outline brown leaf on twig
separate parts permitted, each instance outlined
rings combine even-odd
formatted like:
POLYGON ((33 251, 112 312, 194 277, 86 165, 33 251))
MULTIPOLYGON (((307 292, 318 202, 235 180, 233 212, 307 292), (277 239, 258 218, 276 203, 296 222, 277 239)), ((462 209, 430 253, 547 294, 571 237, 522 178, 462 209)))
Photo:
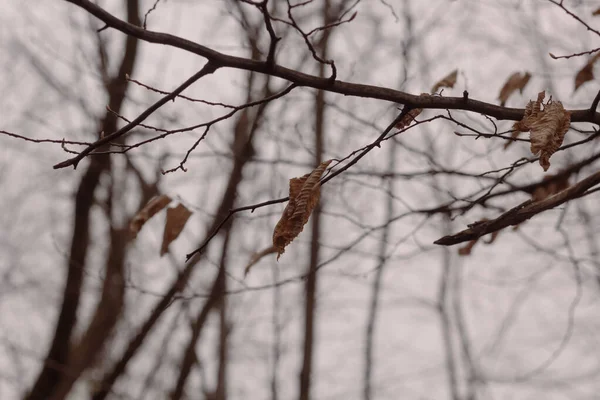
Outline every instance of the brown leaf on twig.
POLYGON ((433 86, 431 90, 432 93, 436 93, 440 88, 444 87, 453 88, 456 83, 458 70, 455 70, 434 85, 433 86))
MULTIPOLYGON (((416 108, 411 110, 400 120, 400 121, 395 124, 395 128, 401 130, 410 125, 415 119, 415 118, 424 110, 420 108, 416 108)), ((429 96, 429 94, 427 93, 422 93, 421 92, 420 97, 429 96)))
POLYGON ((517 131, 524 132, 530 131, 531 151, 534 155, 540 155, 539 163, 545 171, 551 166, 549 160, 553 153, 559 148, 570 125, 570 113, 565 110, 560 101, 553 102, 551 97, 545 105, 543 101, 546 93, 543 91, 538 94, 538 98, 535 102, 531 101, 527 104, 524 116, 522 120, 517 122, 513 125, 513 129, 517 131))
POLYGON ((418 115, 422 112, 422 108, 417 108, 410 110, 399 122, 395 124, 395 128, 401 130, 410 125, 418 115))
POLYGON ((500 91, 499 98, 501 106, 504 106, 509 97, 518 89, 521 94, 524 88, 530 80, 531 75, 528 71, 523 74, 516 72, 509 77, 500 91))
POLYGON ((261 259, 268 254, 276 253, 279 251, 273 246, 271 246, 259 252, 253 254, 250 260, 248 265, 245 267, 244 274, 244 278, 248 274, 251 268, 261 259))
POLYGON ((471 254, 472 249, 477 242, 477 238, 473 240, 469 241, 466 245, 458 249, 458 254, 461 256, 466 256, 471 254))
POLYGON ((592 14, 593 16, 597 16, 600 15, 600 8, 596 9, 592 14))
POLYGON ((302 231, 320 197, 320 178, 332 160, 321 163, 315 170, 310 173, 298 178, 292 178, 289 182, 289 202, 284 210, 281 218, 274 229, 273 240, 273 246, 276 250, 278 254, 277 260, 284 253, 285 247, 291 243, 302 231))
POLYGON ((569 181, 569 174, 564 174, 557 179, 553 179, 556 175, 549 175, 545 176, 541 184, 533 191, 532 196, 532 201, 540 201, 545 199, 566 189, 570 186, 569 181))
POLYGON ((152 198, 134 217, 131 221, 129 227, 131 232, 135 238, 145 223, 153 216, 164 208, 171 202, 171 198, 166 195, 160 195, 152 198))
POLYGON ((182 204, 180 204, 176 207, 167 209, 167 214, 160 254, 162 257, 168 250, 168 246, 179 236, 192 213, 182 204))
POLYGON ((599 53, 592 57, 591 57, 581 70, 576 74, 575 79, 575 86, 574 91, 576 91, 579 87, 585 83, 594 79, 593 68, 594 64, 600 57, 600 53, 599 53))
MULTIPOLYGON (((470 241, 464 246, 458 249, 458 254, 461 256, 466 256, 471 254, 472 250, 475 245, 479 240, 479 238, 470 241)), ((496 231, 491 234, 489 239, 487 240, 483 240, 483 243, 487 245, 492 244, 496 239, 500 231, 496 231)), ((482 220, 475 223, 475 224, 480 223, 487 221, 490 219, 484 218, 482 220)))

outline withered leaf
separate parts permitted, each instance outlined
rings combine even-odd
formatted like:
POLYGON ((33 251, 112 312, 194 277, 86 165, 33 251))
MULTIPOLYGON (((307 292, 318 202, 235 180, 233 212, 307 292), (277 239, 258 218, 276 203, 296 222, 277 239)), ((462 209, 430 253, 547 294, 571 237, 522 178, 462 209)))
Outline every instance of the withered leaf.
POLYGON ((273 246, 276 250, 278 254, 277 260, 284 253, 285 247, 291 243, 302 231, 320 197, 320 178, 332 160, 323 162, 314 170, 310 173, 298 178, 292 178, 289 182, 289 201, 283 212, 281 217, 274 230, 273 239, 273 246))
POLYGON ((179 236, 192 213, 182 204, 180 204, 176 207, 167 209, 166 220, 160 254, 162 256, 167 253, 169 245, 179 236))
MULTIPOLYGON (((464 244, 466 245, 458 249, 458 254, 461 256, 466 256, 471 254, 473 248, 478 241, 480 239, 474 239, 464 244)), ((500 231, 496 231, 491 233, 490 238, 487 240, 483 240, 483 243, 488 245, 493 243, 496 239, 500 231)), ((484 222, 490 220, 487 218, 483 218, 483 219, 475 223, 475 224, 484 222)))
POLYGON ((575 86, 574 91, 576 91, 579 87, 585 83, 594 79, 593 68, 594 64, 600 57, 600 53, 597 53, 594 57, 590 58, 581 70, 576 74, 575 79, 575 86))
POLYGON ((411 124, 415 119, 422 111, 423 110, 419 108, 415 108, 415 109, 410 110, 399 122, 395 124, 395 128, 399 129, 403 129, 411 124))
POLYGON ((462 247, 458 249, 458 254, 461 256, 466 256, 471 254, 472 250, 472 249, 477 242, 477 239, 475 239, 468 242, 462 247))
POLYGON ((266 255, 278 252, 277 248, 273 247, 275 246, 271 246, 259 252, 253 254, 250 260, 248 265, 245 268, 244 272, 244 276, 248 276, 247 275, 252 267, 261 259, 266 255))
POLYGON ((134 217, 131 221, 129 226, 130 230, 135 238, 145 223, 153 216, 164 208, 171 202, 171 198, 166 195, 160 195, 152 198, 134 217))
POLYGON ((597 16, 600 15, 600 8, 596 9, 592 14, 593 16, 597 16))
MULTIPOLYGON (((395 124, 395 128, 401 130, 410 125, 415 119, 423 110, 424 109, 419 108, 415 108, 411 110, 400 120, 400 121, 395 124)), ((430 95, 427 93, 421 93, 419 97, 428 96, 430 95)))
POLYGON ((511 94, 518 90, 522 93, 524 88, 530 80, 531 75, 528 71, 523 74, 519 72, 515 72, 508 78, 501 90, 499 95, 499 99, 502 107, 511 95, 511 94))
POLYGON ((539 162, 545 171, 551 166, 549 160, 553 153, 559 148, 570 125, 570 113, 565 110, 560 101, 553 102, 551 97, 545 105, 543 102, 546 92, 542 91, 535 102, 530 101, 526 107, 524 116, 522 120, 517 122, 513 125, 513 129, 517 131, 524 132, 530 131, 531 151, 535 156, 539 154, 540 158, 539 162))
POLYGON ((545 199, 566 189, 570 186, 569 181, 569 174, 563 174, 557 179, 555 179, 555 175, 549 175, 545 176, 541 184, 536 187, 532 194, 532 201, 540 201, 545 199))
POLYGON ((436 93, 441 87, 453 88, 456 83, 458 70, 455 70, 434 85, 433 86, 431 90, 432 93, 436 93))

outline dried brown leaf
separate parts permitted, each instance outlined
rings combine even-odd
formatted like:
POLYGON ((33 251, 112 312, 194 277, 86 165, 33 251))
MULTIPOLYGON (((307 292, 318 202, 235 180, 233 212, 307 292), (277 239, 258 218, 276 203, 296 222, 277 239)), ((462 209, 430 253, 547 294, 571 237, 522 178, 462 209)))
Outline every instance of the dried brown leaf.
POLYGON ((532 201, 540 201, 545 199, 566 189, 570 186, 569 181, 569 174, 563 174, 557 179, 553 179, 556 175, 547 175, 543 180, 541 184, 533 191, 532 196, 532 201))
POLYGON ((440 88, 444 87, 453 88, 456 83, 458 70, 455 70, 434 85, 433 86, 431 90, 432 93, 436 93, 440 88))
POLYGON ((285 252, 285 247, 291 243, 302 231, 319 199, 320 193, 320 178, 332 160, 329 160, 322 163, 314 170, 310 173, 298 178, 291 178, 289 184, 289 195, 290 199, 281 217, 274 230, 273 239, 273 246, 276 250, 278 254, 278 258, 285 252))
POLYGON ((539 162, 545 171, 551 166, 549 160, 553 153, 559 148, 570 125, 570 113, 565 110, 561 102, 553 102, 551 97, 545 105, 543 103, 545 92, 540 92, 536 102, 530 101, 526 107, 524 118, 513 125, 514 130, 522 132, 530 131, 531 152, 535 155, 539 154, 540 158, 539 162))
MULTIPOLYGON (((420 108, 416 108, 411 110, 397 123, 396 122, 395 128, 401 130, 410 125, 415 119, 415 118, 424 110, 420 108)), ((428 96, 430 95, 427 93, 421 93, 419 97, 428 96)))
POLYGON ((180 204, 176 207, 167 209, 167 213, 165 226, 161 248, 160 255, 164 255, 168 250, 168 246, 179 236, 188 220, 192 214, 183 204, 180 204))
POLYGON ((164 208, 171 202, 171 198, 166 195, 154 196, 135 216, 134 216, 129 225, 130 231, 133 235, 135 238, 145 223, 153 216, 164 208))
POLYGON ((593 16, 597 16, 600 15, 600 8, 596 9, 592 14, 593 16))
POLYGON ((594 80, 593 68, 594 64, 600 57, 600 52, 594 56, 588 60, 588 61, 580 71, 576 74, 575 79, 575 86, 574 91, 576 91, 580 86, 589 81, 594 80))
POLYGON ((471 254, 472 250, 472 249, 477 242, 477 238, 473 240, 469 241, 466 245, 458 249, 458 254, 461 256, 466 256, 471 254))
MULTIPOLYGON (((461 256, 466 256, 471 254, 473 248, 479 239, 474 239, 464 244, 466 245, 458 249, 458 254, 461 256)), ((496 231, 491 233, 489 240, 482 240, 484 244, 488 245, 493 243, 498 237, 500 231, 496 231)), ((490 220, 488 218, 484 218, 470 225, 476 225, 490 220)))
POLYGON ((244 272, 244 276, 248 276, 247 275, 252 267, 261 259, 268 254, 276 253, 279 251, 273 246, 271 246, 259 252, 253 254, 250 260, 248 265, 245 268, 244 272))
POLYGON ((422 111, 422 109, 418 108, 410 110, 397 124, 396 122, 395 128, 399 129, 399 130, 403 129, 411 124, 415 119, 422 111))
POLYGON ((508 78, 501 90, 499 95, 499 99, 501 103, 501 106, 504 106, 509 97, 513 93, 518 89, 521 94, 524 88, 530 80, 531 75, 528 71, 523 74, 515 72, 508 78))

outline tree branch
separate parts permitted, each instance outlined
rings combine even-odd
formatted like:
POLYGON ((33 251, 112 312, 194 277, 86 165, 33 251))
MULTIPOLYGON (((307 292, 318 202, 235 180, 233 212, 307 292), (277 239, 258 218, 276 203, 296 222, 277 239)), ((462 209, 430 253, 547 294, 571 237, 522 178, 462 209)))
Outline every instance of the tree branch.
MULTIPOLYGON (((351 83, 307 74, 265 61, 259 61, 246 58, 227 55, 186 39, 169 34, 146 30, 117 18, 89 0, 65 0, 84 9, 102 21, 108 26, 127 34, 148 42, 166 45, 184 50, 206 58, 209 62, 207 66, 214 68, 226 67, 257 72, 274 76, 287 80, 299 86, 303 86, 351 96, 378 99, 408 105, 414 108, 433 109, 458 109, 480 113, 501 120, 521 120, 524 114, 524 109, 510 108, 462 97, 418 96, 383 87, 351 83)), ((600 113, 596 112, 590 113, 589 109, 582 110, 571 110, 571 122, 588 122, 600 125, 600 113)), ((63 168, 75 164, 91 151, 85 151, 78 158, 57 164, 54 168, 63 168)), ((108 143, 114 137, 110 135, 105 138, 103 143, 108 143)), ((153 111, 166 102, 165 101, 156 107, 153 111)), ((132 124, 139 122, 137 118, 132 124)))
POLYGON ((592 187, 600 183, 600 170, 584 179, 578 183, 558 193, 543 200, 536 202, 529 200, 508 211, 495 219, 486 221, 480 221, 469 225, 469 228, 453 235, 446 236, 434 242, 435 244, 444 245, 452 245, 476 239, 487 234, 498 231, 508 226, 517 225, 528 219, 542 212, 560 205, 566 202, 586 195, 586 191, 592 187))

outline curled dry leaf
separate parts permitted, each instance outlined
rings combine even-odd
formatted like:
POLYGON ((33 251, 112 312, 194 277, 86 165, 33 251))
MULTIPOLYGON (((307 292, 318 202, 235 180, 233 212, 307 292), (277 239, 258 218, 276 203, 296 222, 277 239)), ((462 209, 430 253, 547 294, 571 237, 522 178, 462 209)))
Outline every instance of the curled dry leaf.
POLYGON ((168 251, 168 247, 180 234, 192 213, 182 204, 180 204, 176 207, 167 209, 167 214, 160 254, 162 256, 168 251))
POLYGON ((593 68, 594 64, 600 57, 600 53, 597 53, 596 55, 589 59, 582 69, 576 74, 575 79, 575 84, 574 91, 576 91, 579 87, 585 83, 594 79, 593 68))
MULTIPOLYGON (((401 130, 405 128, 411 124, 415 119, 423 110, 424 109, 418 108, 414 108, 407 113, 397 124, 396 122, 395 128, 401 130)), ((430 95, 427 93, 421 93, 419 97, 428 96, 430 95)))
POLYGON ((569 174, 563 174, 557 179, 555 179, 555 175, 549 175, 545 177, 540 185, 533 191, 532 196, 532 201, 540 201, 545 199, 566 189, 570 186, 569 181, 569 174))
MULTIPOLYGON (((501 90, 499 95, 499 99, 502 107, 504 106, 509 97, 518 89, 521 94, 524 88, 530 80, 531 75, 528 71, 523 74, 515 72, 508 78, 501 90)), ((506 143, 511 143, 510 141, 506 143)))
POLYGON ((171 202, 171 198, 166 195, 154 196, 138 213, 137 213, 131 221, 129 227, 131 232, 135 238, 145 223, 153 216, 164 208, 171 202))
POLYGON ((593 16, 597 16, 600 15, 600 8, 596 9, 592 14, 593 16))
POLYGON ((275 246, 271 246, 257 253, 254 253, 251 258, 248 265, 245 267, 244 274, 244 278, 248 274, 251 268, 261 259, 266 255, 278 252, 277 248, 273 247, 275 246))
MULTIPOLYGON (((471 254, 473 248, 478 241, 480 239, 474 239, 464 244, 466 245, 458 249, 458 254, 461 256, 466 256, 471 254)), ((483 243, 488 245, 493 243, 496 239, 500 231, 496 231, 491 234, 489 239, 487 240, 483 240, 483 243)), ((487 221, 490 219, 484 218, 482 220, 475 223, 475 224, 487 221)))
POLYGON ((530 101, 526 107, 524 116, 522 120, 517 122, 513 125, 513 129, 517 131, 524 132, 530 131, 531 151, 534 155, 539 155, 540 158, 539 162, 545 171, 551 166, 549 160, 553 153, 559 148, 570 125, 570 113, 565 110, 561 102, 553 102, 551 97, 545 105, 543 101, 546 93, 542 91, 535 102, 530 101))
POLYGON ((273 239, 273 246, 276 250, 278 254, 277 260, 284 253, 285 247, 291 243, 302 231, 320 197, 320 178, 332 160, 329 160, 322 163, 314 170, 310 173, 298 178, 292 178, 289 182, 289 201, 281 217, 274 230, 273 239))
POLYGON ((458 70, 455 70, 434 85, 433 86, 431 90, 432 93, 436 93, 440 88, 444 87, 453 88, 456 83, 458 70))
POLYGON ((477 242, 477 239, 473 239, 475 240, 468 241, 466 245, 458 249, 458 254, 461 256, 466 256, 471 254, 472 250, 472 249, 477 242))

